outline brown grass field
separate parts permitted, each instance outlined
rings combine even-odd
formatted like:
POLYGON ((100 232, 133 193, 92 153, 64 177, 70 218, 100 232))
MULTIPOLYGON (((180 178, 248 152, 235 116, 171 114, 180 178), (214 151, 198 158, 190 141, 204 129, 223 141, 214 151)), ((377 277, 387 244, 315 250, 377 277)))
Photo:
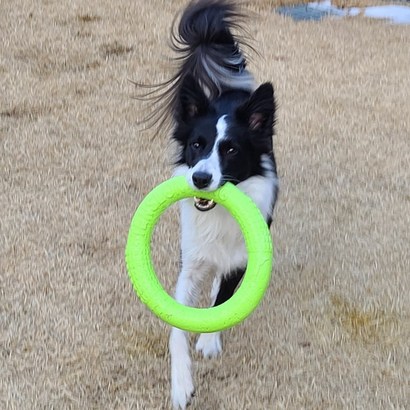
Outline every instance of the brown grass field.
MULTIPOLYGON (((168 78, 171 72, 167 39, 173 16, 185 2, 162 0, 107 1, 1 0, 0 7, 0 409, 169 409, 169 360, 167 348, 169 329, 137 299, 125 269, 124 252, 129 224, 135 208, 148 191, 171 175, 169 136, 151 129, 142 132, 137 122, 147 116, 151 109, 134 99, 135 89, 129 80, 153 83, 168 78)), ((260 81, 273 81, 279 105, 275 144, 282 190, 272 229, 276 257, 271 284, 261 306, 242 324, 225 333, 223 357, 209 361, 195 356, 196 397, 191 406, 192 410, 245 409, 410 409, 410 92, 409 59, 410 27, 359 18, 296 23, 271 11, 275 1, 247 1, 259 17, 250 21, 250 33, 261 56, 254 56, 249 65, 260 81)), ((158 274, 168 290, 173 288, 178 272, 178 223, 174 206, 160 221, 153 242, 153 255, 158 274)))

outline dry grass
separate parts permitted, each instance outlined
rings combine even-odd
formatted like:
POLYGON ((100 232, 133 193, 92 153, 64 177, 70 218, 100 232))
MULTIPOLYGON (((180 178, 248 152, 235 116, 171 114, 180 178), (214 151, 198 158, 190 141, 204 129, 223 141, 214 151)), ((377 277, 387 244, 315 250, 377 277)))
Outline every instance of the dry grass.
MULTIPOLYGON (((23 0, 18 3, 8 0, 1 2, 0 92, 0 408, 5 409, 151 409, 168 408, 169 375, 167 345, 168 328, 143 307, 134 294, 124 266, 123 253, 131 215, 142 197, 155 185, 170 175, 168 136, 159 134, 152 144, 153 131, 140 132, 136 123, 148 110, 131 98, 134 91, 128 79, 145 82, 161 81, 169 76, 167 35, 172 17, 183 1, 63 2, 23 0)), ((410 219, 410 125, 408 55, 410 28, 361 19, 298 23, 270 12, 270 4, 262 1, 251 6, 263 13, 250 29, 262 57, 249 64, 261 80, 273 80, 280 105, 275 143, 281 180, 281 194, 272 231, 277 254, 272 283, 260 307, 249 320, 226 333, 224 356, 212 362, 196 358, 197 395, 192 409, 406 409, 409 403, 410 275, 409 233, 410 219)), ((166 287, 171 289, 179 268, 175 209, 163 217, 154 241, 155 264, 166 287)))

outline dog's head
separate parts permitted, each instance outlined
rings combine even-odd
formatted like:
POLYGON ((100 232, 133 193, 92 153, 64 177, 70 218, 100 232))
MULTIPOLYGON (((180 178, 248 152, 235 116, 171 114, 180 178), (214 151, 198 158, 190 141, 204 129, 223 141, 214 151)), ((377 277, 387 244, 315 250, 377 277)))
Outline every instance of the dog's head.
POLYGON ((270 83, 264 83, 252 93, 240 90, 226 92, 213 101, 209 100, 199 85, 192 76, 186 76, 180 88, 178 105, 175 115, 176 124, 173 137, 179 144, 177 163, 179 167, 177 173, 185 175, 189 185, 198 190, 214 191, 228 181, 237 184, 254 175, 264 175, 262 154, 272 155, 272 140, 275 112, 275 104, 273 88, 270 83))

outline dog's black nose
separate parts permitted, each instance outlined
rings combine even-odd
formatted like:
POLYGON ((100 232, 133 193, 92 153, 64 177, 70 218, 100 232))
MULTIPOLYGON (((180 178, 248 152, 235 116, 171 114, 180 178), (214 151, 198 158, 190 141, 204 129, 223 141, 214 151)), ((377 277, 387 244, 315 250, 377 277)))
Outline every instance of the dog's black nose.
POLYGON ((209 186, 210 183, 212 179, 212 175, 205 172, 197 171, 192 175, 192 179, 195 186, 199 189, 203 189, 209 186))

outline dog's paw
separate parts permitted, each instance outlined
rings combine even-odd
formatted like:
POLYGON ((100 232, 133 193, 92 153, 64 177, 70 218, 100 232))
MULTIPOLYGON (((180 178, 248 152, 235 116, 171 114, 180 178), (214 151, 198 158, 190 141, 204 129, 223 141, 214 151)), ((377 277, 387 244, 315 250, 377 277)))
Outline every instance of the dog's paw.
POLYGON ((190 403, 195 394, 194 387, 192 381, 190 383, 186 383, 177 384, 179 382, 173 383, 172 392, 172 401, 174 410, 185 410, 190 403))
POLYGON ((190 403, 194 395, 195 391, 191 374, 189 366, 176 366, 177 368, 173 369, 172 376, 172 401, 174 410, 178 410, 180 409, 185 410, 190 403))
POLYGON ((196 344, 196 351, 201 352, 205 358, 213 358, 219 355, 222 351, 222 345, 220 331, 215 333, 204 333, 200 335, 196 344))

